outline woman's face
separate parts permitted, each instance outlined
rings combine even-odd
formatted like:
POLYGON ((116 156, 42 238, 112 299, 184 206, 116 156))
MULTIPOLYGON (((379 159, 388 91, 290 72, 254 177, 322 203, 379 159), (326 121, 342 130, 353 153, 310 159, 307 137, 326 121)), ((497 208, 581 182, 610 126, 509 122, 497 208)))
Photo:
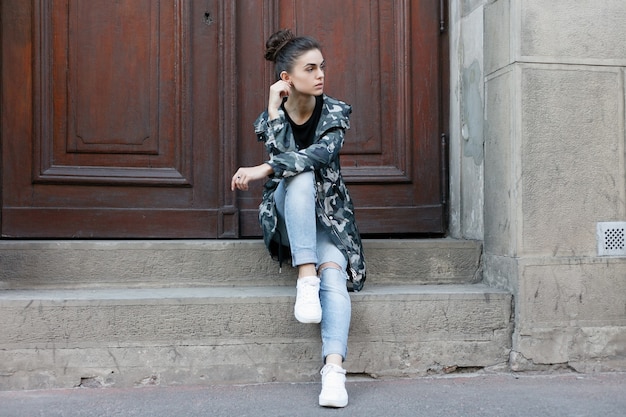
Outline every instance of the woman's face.
POLYGON ((324 82, 325 61, 323 57, 321 51, 317 49, 313 49, 302 54, 294 63, 291 73, 283 72, 283 79, 291 83, 295 90, 302 94, 307 94, 317 96, 323 94, 324 82))

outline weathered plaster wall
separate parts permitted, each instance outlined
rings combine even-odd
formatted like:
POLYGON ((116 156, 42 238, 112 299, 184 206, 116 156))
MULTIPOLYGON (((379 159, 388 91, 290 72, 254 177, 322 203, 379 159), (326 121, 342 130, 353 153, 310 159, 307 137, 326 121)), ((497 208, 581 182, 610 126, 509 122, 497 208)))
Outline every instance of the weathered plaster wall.
POLYGON ((487 283, 510 290, 514 294, 516 320, 511 367, 521 370, 561 363, 582 371, 626 369, 626 258, 597 256, 596 224, 605 221, 626 221, 625 117, 626 29, 626 2, 619 0, 596 1, 592 0, 494 0, 484 5, 485 130, 484 278, 487 283))
POLYGON ((450 235, 458 238, 483 240, 484 168, 484 89, 483 49, 484 5, 487 0, 451 0, 450 4, 451 76, 450 154, 451 164, 450 187, 450 235))

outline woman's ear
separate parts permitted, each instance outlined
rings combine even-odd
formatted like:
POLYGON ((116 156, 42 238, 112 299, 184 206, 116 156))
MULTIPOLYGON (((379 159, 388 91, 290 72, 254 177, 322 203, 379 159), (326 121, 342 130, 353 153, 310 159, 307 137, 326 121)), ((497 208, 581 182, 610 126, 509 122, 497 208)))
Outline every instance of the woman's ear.
POLYGON ((280 74, 280 76, 281 80, 282 80, 290 84, 291 84, 290 76, 289 75, 286 71, 282 71, 280 74))

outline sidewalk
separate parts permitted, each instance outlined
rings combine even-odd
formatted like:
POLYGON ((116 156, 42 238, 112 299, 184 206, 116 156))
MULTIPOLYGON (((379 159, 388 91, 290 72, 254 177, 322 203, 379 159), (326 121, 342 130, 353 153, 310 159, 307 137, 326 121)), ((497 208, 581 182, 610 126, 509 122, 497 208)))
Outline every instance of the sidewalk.
POLYGON ((139 417, 252 416, 346 416, 381 417, 452 416, 513 417, 517 416, 566 417, 585 416, 626 417, 626 373, 533 375, 491 374, 473 374, 409 379, 375 380, 353 377, 348 379, 347 389, 350 395, 350 403, 346 409, 325 409, 317 405, 319 383, 278 383, 250 385, 196 387, 159 387, 120 389, 113 388, 0 392, 0 417, 135 416, 139 417))

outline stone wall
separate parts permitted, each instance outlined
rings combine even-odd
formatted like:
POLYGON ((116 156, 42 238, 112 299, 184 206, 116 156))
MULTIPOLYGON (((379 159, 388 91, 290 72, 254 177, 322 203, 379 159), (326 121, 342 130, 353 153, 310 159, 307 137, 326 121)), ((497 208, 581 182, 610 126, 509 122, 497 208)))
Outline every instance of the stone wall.
POLYGON ((483 240, 484 170, 484 61, 483 48, 484 6, 485 0, 450 0, 449 6, 450 70, 450 106, 451 110, 449 136, 450 162, 450 209, 449 232, 452 237, 483 240))
MULTIPOLYGON (((513 369, 523 370, 560 364, 581 371, 626 370, 626 258, 598 256, 596 230, 597 222, 626 221, 625 122, 626 22, 626 3, 622 0, 497 0, 482 2, 484 36, 484 280, 491 285, 507 289, 514 294, 516 318, 511 365, 513 369)), ((461 42, 466 44, 472 40, 466 35, 461 42)))

